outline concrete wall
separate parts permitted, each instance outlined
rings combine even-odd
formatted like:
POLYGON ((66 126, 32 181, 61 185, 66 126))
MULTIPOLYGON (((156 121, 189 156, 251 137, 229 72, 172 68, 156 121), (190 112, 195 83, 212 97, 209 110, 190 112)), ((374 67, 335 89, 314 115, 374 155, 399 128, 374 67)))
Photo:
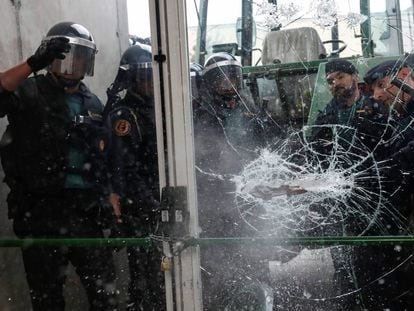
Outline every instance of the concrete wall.
MULTIPOLYGON (((23 61, 33 53, 50 27, 61 21, 73 21, 81 24, 91 31, 94 36, 99 51, 96 58, 95 69, 95 76, 84 79, 91 89, 105 102, 106 100, 105 90, 112 81, 116 73, 121 54, 128 46, 128 25, 126 0, 18 0, 0 0, 0 72, 5 70, 23 61)), ((30 310, 30 302, 21 257, 20 249, 10 248, 0 248, 0 310, 4 311, 15 310, 30 310)), ((66 288, 68 303, 67 310, 86 310, 84 294, 81 289, 77 289, 80 285, 78 280, 74 273, 70 273, 66 288)), ((11 223, 7 218, 7 206, 5 200, 8 188, 0 182, 0 238, 14 237, 11 228, 11 223)), ((0 135, 4 130, 6 123, 5 119, 0 119, 0 135)), ((0 179, 4 178, 2 172, 0 172, 0 179)))

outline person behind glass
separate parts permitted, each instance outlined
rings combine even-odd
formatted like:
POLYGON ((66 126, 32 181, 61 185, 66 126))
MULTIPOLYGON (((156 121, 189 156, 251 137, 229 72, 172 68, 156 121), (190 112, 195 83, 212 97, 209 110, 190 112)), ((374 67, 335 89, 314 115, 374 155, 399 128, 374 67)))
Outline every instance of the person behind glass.
MULTIPOLYGON (((111 98, 111 93, 127 89, 125 96, 121 99, 119 95, 117 100, 107 103, 105 114, 111 128, 111 146, 109 154, 112 175, 111 179, 112 191, 111 197, 114 204, 119 206, 119 217, 121 232, 117 233, 129 237, 145 237, 156 233, 158 225, 159 193, 158 163, 157 150, 153 88, 151 47, 144 44, 136 43, 124 52, 120 62, 120 66, 116 79, 108 90, 108 97, 111 98)), ((127 310, 161 311, 165 309, 164 281, 160 266, 162 253, 156 247, 146 248, 133 246, 127 248, 128 263, 130 272, 128 305, 127 310)))
POLYGON ((413 88, 414 86, 414 80, 411 66, 408 61, 402 60, 391 60, 383 62, 372 68, 367 72, 364 78, 365 81, 370 84, 374 99, 385 104, 389 109, 394 119, 407 117, 413 114, 414 106, 413 93, 403 87, 406 86, 413 88))
MULTIPOLYGON (((410 68, 404 61, 396 60, 382 62, 369 70, 363 79, 371 89, 372 98, 375 102, 384 107, 378 118, 367 119, 354 125, 359 136, 369 133, 369 140, 375 142, 370 149, 376 162, 372 164, 380 168, 382 187, 381 199, 385 202, 390 202, 380 211, 380 217, 372 221, 372 225, 364 229, 364 235, 394 235, 398 236, 411 234, 410 221, 413 213, 412 190, 414 185, 410 166, 412 162, 413 150, 409 145, 414 136, 411 127, 413 106, 410 93, 403 92, 403 88, 392 83, 392 79, 397 79, 403 84, 414 86, 414 81, 410 75, 410 68)), ((358 294, 353 302, 368 310, 411 310, 414 306, 414 294, 412 283, 414 276, 414 263, 412 259, 413 248, 409 245, 358 245, 353 247, 352 264, 352 281, 358 294)), ((362 232, 358 226, 358 220, 351 217, 352 223, 348 220, 347 235, 354 235, 362 232)))
MULTIPOLYGON (((317 155, 318 163, 328 166, 335 153, 358 154, 363 150, 375 150, 380 137, 376 137, 378 128, 382 131, 384 129, 375 125, 382 125, 386 117, 383 106, 372 99, 366 85, 359 82, 359 75, 357 70, 351 62, 341 59, 333 59, 326 63, 325 69, 326 79, 332 98, 323 111, 319 112, 312 131, 311 139, 313 149, 317 155)), ((339 298, 335 301, 337 310, 349 310, 361 302, 355 270, 354 259, 357 251, 352 246, 336 246, 330 248, 334 269, 334 282, 339 298)), ((334 236, 346 234, 351 235, 359 235, 365 228, 355 228, 358 221, 351 214, 346 217, 333 221, 334 225, 323 226, 320 233, 316 231, 316 235, 323 235, 334 236)), ((319 211, 319 206, 314 206, 315 211, 327 217, 326 211, 319 211)), ((370 161, 366 161, 368 167, 370 161)))
MULTIPOLYGON (((242 215, 234 199, 235 184, 228 176, 238 175, 245 165, 257 157, 257 149, 263 146, 263 128, 256 114, 253 106, 244 95, 242 67, 233 55, 222 52, 212 54, 206 61, 202 72, 203 84, 200 104, 194 112, 194 136, 198 210, 199 214, 200 236, 210 238, 249 237, 257 236, 257 232, 253 227, 264 229, 264 225, 260 221, 260 211, 257 211, 257 218, 246 220, 242 215)), ((203 289, 203 310, 223 310, 227 308, 242 308, 242 306, 231 306, 233 300, 238 300, 236 292, 245 286, 268 283, 268 269, 267 252, 254 246, 244 247, 236 243, 224 246, 217 244, 206 245, 201 248, 202 281, 203 289)))
MULTIPOLYGON (((411 153, 410 149, 413 143, 414 137, 414 131, 412 125, 414 114, 414 80, 412 66, 407 60, 391 60, 383 62, 372 68, 365 75, 364 80, 370 85, 373 99, 378 102, 383 104, 387 109, 386 130, 382 137, 387 151, 381 154, 377 154, 377 158, 383 160, 389 160, 395 164, 402 166, 410 165, 411 161, 406 161, 401 158, 411 153)), ((395 173, 400 170, 394 170, 395 173)))
MULTIPOLYGON (((82 25, 71 22, 63 22, 52 26, 36 52, 23 63, 0 74, 0 116, 7 116, 9 123, 1 141, 1 159, 5 174, 5 183, 11 188, 7 198, 9 218, 13 219, 13 230, 19 238, 68 238, 103 237, 102 227, 97 218, 102 213, 106 172, 101 169, 105 160, 106 140, 102 122, 103 105, 82 81, 85 75, 93 76, 96 46, 91 33, 82 25), (44 68, 48 68, 45 75, 35 73, 44 68), (27 77, 34 72, 34 77, 27 77)), ((99 247, 38 246, 22 248, 23 260, 30 292, 33 310, 65 310, 63 288, 69 261, 74 266, 86 291, 91 310, 117 310, 117 299, 115 292, 115 271, 111 250, 99 247)))
MULTIPOLYGON (((358 71, 352 63, 346 60, 340 59, 334 59, 326 62, 325 69, 326 81, 332 98, 323 110, 319 112, 312 130, 312 140, 318 139, 331 141, 333 139, 332 134, 332 129, 321 126, 324 125, 333 125, 352 126, 356 112, 362 108, 364 99, 358 86, 359 78, 358 71)), ((350 143, 353 136, 353 131, 341 126, 340 131, 340 135, 345 143, 350 143)))
MULTIPOLYGON (((202 75, 204 88, 199 89, 201 102, 198 109, 194 111, 194 127, 196 166, 205 172, 212 171, 221 174, 226 173, 236 173, 243 167, 243 163, 256 157, 256 147, 260 146, 261 134, 259 120, 255 118, 254 109, 250 103, 242 97, 243 85, 242 69, 241 65, 234 56, 223 52, 213 54, 206 60, 202 75)), ((200 209, 200 222, 202 226, 203 234, 218 236, 224 236, 231 232, 231 226, 218 226, 208 221, 203 222, 205 217, 210 218, 215 213, 222 214, 230 208, 222 209, 224 198, 234 200, 231 194, 233 183, 205 174, 199 174, 197 183, 200 190, 198 194, 201 204, 203 203, 203 194, 207 195, 205 202, 212 206, 205 210, 206 214, 200 209), (216 197, 217 204, 210 204, 212 199, 206 188, 207 184, 211 186, 218 186, 218 191, 223 194, 223 198, 216 197), (206 182, 206 185, 202 185, 198 182, 206 182)), ((232 222, 225 217, 220 220, 232 222)), ((230 217, 236 210, 231 209, 230 217)))

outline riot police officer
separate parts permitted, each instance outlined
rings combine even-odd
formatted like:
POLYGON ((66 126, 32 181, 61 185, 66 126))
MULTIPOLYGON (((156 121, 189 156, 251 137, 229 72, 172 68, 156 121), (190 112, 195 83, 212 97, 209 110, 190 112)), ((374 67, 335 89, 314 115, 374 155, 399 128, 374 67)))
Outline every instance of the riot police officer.
MULTIPOLYGON (((111 145, 110 154, 112 173, 112 193, 111 197, 119 206, 122 234, 131 237, 146 237, 151 234, 155 234, 158 226, 159 192, 158 164, 153 93, 152 64, 151 47, 144 44, 136 43, 125 51, 122 56, 117 77, 108 91, 110 99, 114 97, 110 93, 119 92, 124 86, 127 90, 125 97, 107 103, 108 119, 111 129, 111 145)), ((130 275, 129 285, 128 310, 164 310, 163 278, 160 268, 161 254, 156 247, 149 249, 141 247, 128 247, 127 252, 130 275)))
MULTIPOLYGON (((85 75, 93 76, 94 60, 97 49, 91 33, 82 25, 71 22, 63 22, 55 25, 50 29, 37 50, 27 61, 8 70, 0 75, 0 116, 7 116, 9 123, 1 142, 1 152, 6 184, 11 188, 8 197, 9 218, 13 219, 13 228, 16 235, 21 238, 51 237, 56 238, 103 237, 102 227, 97 218, 101 212, 106 173, 102 170, 106 146, 102 120, 103 105, 82 81, 85 75), (47 67, 47 75, 35 73, 47 67), (33 72, 33 77, 27 78, 33 72)), ((65 281, 65 269, 70 261, 74 265, 87 294, 91 310, 115 310, 117 306, 114 284, 115 280, 114 266, 110 250, 102 248, 58 247, 43 246, 22 248, 23 260, 30 292, 33 310, 64 310, 63 286, 65 281)))
MULTIPOLYGON (((244 165, 257 157, 256 149, 262 146, 263 128, 252 104, 244 94, 242 70, 241 64, 233 55, 226 53, 214 53, 205 62, 202 76, 206 90, 201 93, 201 104, 194 113, 194 131, 197 196, 201 237, 227 238, 244 236, 252 237, 257 235, 257 229, 263 229, 262 224, 255 223, 256 219, 247 220, 248 216, 239 210, 234 198, 235 184, 228 177, 240 174, 244 165)), ((237 305, 241 302, 239 294, 246 286, 255 286, 267 280, 268 266, 265 251, 252 247, 243 247, 236 243, 224 246, 212 244, 201 247, 201 257, 204 310, 222 310, 226 309, 237 310, 248 307, 237 305)))

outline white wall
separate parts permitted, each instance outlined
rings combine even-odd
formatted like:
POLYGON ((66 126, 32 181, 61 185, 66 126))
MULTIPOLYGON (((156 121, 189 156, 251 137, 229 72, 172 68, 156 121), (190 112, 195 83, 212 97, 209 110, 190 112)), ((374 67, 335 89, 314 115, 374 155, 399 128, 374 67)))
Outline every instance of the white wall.
POLYGON ((62 21, 72 21, 84 25, 94 36, 99 51, 96 58, 95 71, 95 77, 85 79, 91 88, 102 100, 106 100, 105 91, 115 75, 121 54, 128 46, 128 24, 126 0, 60 0, 56 1, 44 0, 33 1, 29 0, 0 0, 0 19, 2 27, 0 34, 0 72, 17 63, 24 60, 33 53, 51 26, 62 21))

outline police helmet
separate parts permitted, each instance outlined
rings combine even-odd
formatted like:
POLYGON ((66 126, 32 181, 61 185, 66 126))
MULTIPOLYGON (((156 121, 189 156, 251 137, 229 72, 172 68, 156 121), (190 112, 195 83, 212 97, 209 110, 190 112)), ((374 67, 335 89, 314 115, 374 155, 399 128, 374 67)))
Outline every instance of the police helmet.
POLYGON ((197 63, 191 63, 190 66, 190 75, 191 89, 191 93, 193 101, 195 101, 199 100, 200 96, 200 91, 202 87, 202 81, 203 77, 202 76, 203 66, 197 63))
POLYGON ((203 71, 203 79, 208 89, 213 93, 224 96, 235 95, 241 89, 243 84, 242 67, 239 61, 231 54, 224 52, 219 52, 212 55, 206 60, 203 71))
POLYGON ((92 35, 85 27, 79 24, 71 22, 62 22, 53 26, 48 32, 45 38, 43 38, 43 43, 55 37, 65 37, 69 39, 69 43, 71 47, 70 51, 68 53, 64 53, 66 59, 55 59, 52 64, 48 68, 49 71, 56 74, 72 75, 77 79, 81 79, 86 75, 93 76, 94 70, 95 54, 98 52, 92 35))
POLYGON ((397 74, 400 69, 405 66, 406 66, 404 62, 400 60, 389 60, 381 63, 373 67, 366 73, 364 77, 364 81, 369 85, 371 85, 378 80, 383 78, 387 76, 391 76, 397 74))
POLYGON ((129 84, 129 88, 133 87, 132 88, 139 93, 143 92, 147 94, 152 91, 153 86, 152 85, 153 78, 152 75, 152 57, 151 48, 149 45, 143 44, 137 42, 135 45, 130 46, 123 54, 121 58, 120 65, 121 69, 127 71, 130 78, 129 84))

